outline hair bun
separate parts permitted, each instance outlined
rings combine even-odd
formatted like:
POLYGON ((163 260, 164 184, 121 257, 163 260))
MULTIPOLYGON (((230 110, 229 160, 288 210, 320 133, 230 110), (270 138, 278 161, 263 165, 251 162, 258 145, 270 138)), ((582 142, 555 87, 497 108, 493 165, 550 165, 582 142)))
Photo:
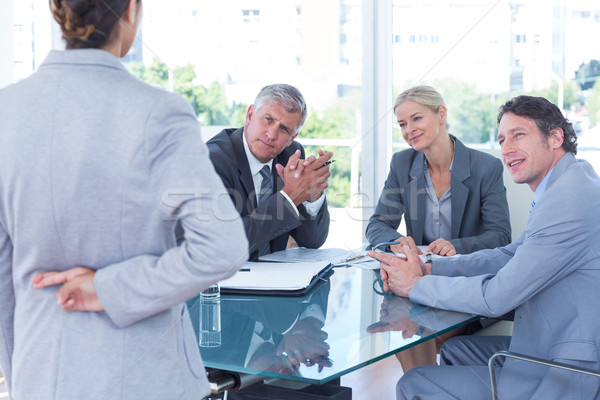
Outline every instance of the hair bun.
POLYGON ((63 37, 67 42, 67 48, 98 48, 104 46, 110 38, 112 30, 127 6, 128 0, 50 0, 50 7, 54 18, 60 25, 63 37))

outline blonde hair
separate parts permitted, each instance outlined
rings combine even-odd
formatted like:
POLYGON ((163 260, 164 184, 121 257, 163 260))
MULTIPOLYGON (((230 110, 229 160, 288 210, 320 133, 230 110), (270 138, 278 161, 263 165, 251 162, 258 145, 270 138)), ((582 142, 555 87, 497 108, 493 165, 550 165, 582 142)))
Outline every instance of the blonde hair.
MULTIPOLYGON (((398 106, 407 101, 413 101, 426 107, 438 114, 440 106, 446 107, 444 100, 440 93, 437 90, 430 86, 424 85, 419 85, 408 89, 399 94, 395 101, 393 110, 395 111, 398 106)), ((445 126, 447 131, 450 126, 446 119, 445 126)))

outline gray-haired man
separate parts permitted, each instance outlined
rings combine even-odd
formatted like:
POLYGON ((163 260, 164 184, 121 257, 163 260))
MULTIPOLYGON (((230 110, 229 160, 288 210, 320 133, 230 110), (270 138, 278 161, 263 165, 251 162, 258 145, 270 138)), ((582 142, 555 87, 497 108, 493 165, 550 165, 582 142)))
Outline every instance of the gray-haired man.
POLYGON ((320 151, 318 157, 312 156, 305 159, 303 146, 294 141, 306 119, 306 105, 302 94, 293 86, 282 84, 265 86, 248 109, 243 129, 224 129, 207 143, 212 163, 220 176, 243 220, 249 243, 250 258, 255 259, 260 255, 285 249, 290 234, 302 247, 319 248, 327 237, 330 220, 324 193, 330 173, 328 162, 333 154, 320 151))

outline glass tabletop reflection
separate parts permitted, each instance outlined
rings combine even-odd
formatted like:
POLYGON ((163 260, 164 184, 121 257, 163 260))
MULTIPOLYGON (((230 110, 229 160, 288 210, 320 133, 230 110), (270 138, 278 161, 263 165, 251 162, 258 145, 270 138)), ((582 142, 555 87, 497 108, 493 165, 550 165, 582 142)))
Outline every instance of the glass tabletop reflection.
POLYGON ((212 368, 310 383, 323 384, 355 370, 477 319, 474 315, 435 309, 412 303, 409 299, 383 293, 379 272, 352 267, 335 269, 304 296, 258 296, 221 294, 219 302, 206 303, 197 297, 187 302, 205 365, 212 368), (206 327, 207 320, 214 326, 206 327))

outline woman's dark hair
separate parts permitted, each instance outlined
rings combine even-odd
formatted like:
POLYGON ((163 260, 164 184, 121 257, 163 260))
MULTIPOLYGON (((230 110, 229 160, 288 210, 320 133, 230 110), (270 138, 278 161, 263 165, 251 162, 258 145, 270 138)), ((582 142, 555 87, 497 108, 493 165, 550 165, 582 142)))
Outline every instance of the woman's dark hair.
POLYGON ((537 97, 522 95, 509 100, 501 106, 497 118, 498 125, 504 113, 512 113, 516 115, 528 118, 534 121, 539 129, 546 137, 550 136, 550 131, 556 128, 561 128, 564 133, 564 137, 562 149, 575 155, 577 152, 577 136, 571 123, 563 115, 560 109, 555 105, 543 97, 537 97))
POLYGON ((123 14, 129 4, 129 0, 50 0, 50 7, 54 18, 61 27, 62 35, 67 43, 67 49, 100 48, 108 44, 113 40, 115 32, 113 32, 116 24, 123 14))

